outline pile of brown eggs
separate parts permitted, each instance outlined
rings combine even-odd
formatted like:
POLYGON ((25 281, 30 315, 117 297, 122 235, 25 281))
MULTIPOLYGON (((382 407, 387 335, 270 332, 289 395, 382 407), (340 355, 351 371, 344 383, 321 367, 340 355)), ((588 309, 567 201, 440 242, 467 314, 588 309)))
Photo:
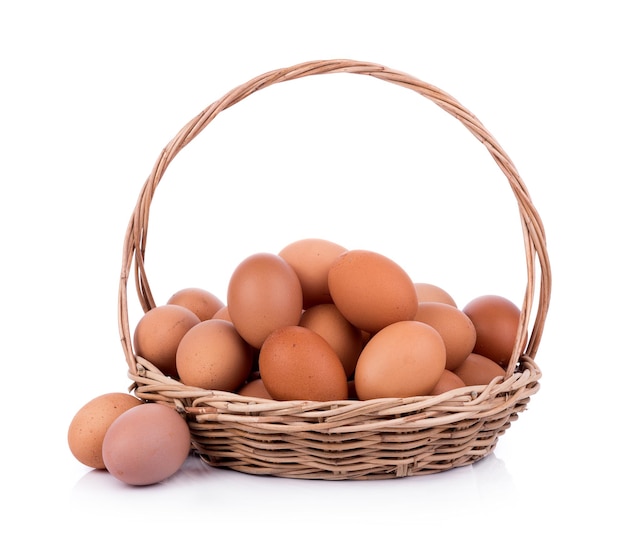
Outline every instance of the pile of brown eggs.
MULTIPOLYGON (((460 310, 451 295, 439 286, 414 281, 400 265, 378 252, 347 248, 323 239, 302 239, 290 244, 277 253, 258 253, 247 257, 233 271, 228 286, 226 304, 206 289, 193 287, 180 290, 141 317, 135 327, 133 345, 136 355, 148 360, 162 372, 188 386, 230 392, 255 399, 333 401, 436 395, 461 387, 487 384, 504 374, 515 345, 520 316, 517 306, 502 296, 481 294, 460 310)), ((173 408, 155 403, 145 403, 130 394, 108 393, 91 400, 77 412, 67 432, 71 454, 88 467, 104 469, 128 485, 155 484, 173 475, 183 464, 190 449, 190 435, 186 422, 173 408)))
POLYGON ((461 310, 446 290, 428 283, 416 283, 399 264, 376 252, 358 249, 351 250, 324 239, 304 239, 291 243, 276 254, 259 253, 248 256, 233 271, 228 286, 226 304, 203 288, 186 288, 172 295, 166 304, 155 307, 141 317, 134 331, 134 351, 170 376, 189 386, 279 400, 307 400, 322 401, 432 395, 457 387, 489 383, 495 376, 502 376, 513 351, 520 315, 518 307, 503 297, 486 295, 475 298, 461 310))

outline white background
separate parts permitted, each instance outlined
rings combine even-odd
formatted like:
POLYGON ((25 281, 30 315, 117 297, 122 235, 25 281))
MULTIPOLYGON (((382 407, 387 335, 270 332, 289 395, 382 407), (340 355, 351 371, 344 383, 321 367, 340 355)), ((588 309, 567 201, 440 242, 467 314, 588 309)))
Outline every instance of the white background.
MULTIPOLYGON (((539 540, 622 542, 624 454, 620 448, 625 325, 623 185, 624 181, 624 20, 618 2, 398 2, 183 2, 6 2, 0 9, 0 219, 2 251, 2 492, 5 499, 0 534, 25 543, 41 532, 68 542, 213 541, 292 543, 305 537, 331 543, 402 539, 407 542, 522 543, 539 540), (473 466, 436 475, 381 482, 313 482, 256 477, 208 468, 192 459, 173 479, 152 488, 128 488, 102 472, 91 471, 73 459, 65 440, 70 419, 83 404, 100 393, 125 390, 129 384, 117 327, 117 295, 124 231, 140 189, 161 149, 189 119, 230 89, 265 71, 310 60, 341 57, 380 63, 411 74, 448 91, 482 120, 515 162, 545 223, 554 281, 550 311, 537 361, 544 374, 541 389, 488 458, 473 466)), ((274 251, 303 236, 322 236, 351 247, 367 247, 392 256, 418 280, 437 283, 449 290, 461 305, 475 295, 494 291, 520 302, 525 284, 524 257, 515 201, 504 178, 483 148, 460 124, 417 94, 361 76, 318 77, 263 90, 222 115, 172 163, 153 201, 147 257, 150 284, 159 303, 179 288, 197 284, 224 297, 229 270, 252 251, 274 251)))

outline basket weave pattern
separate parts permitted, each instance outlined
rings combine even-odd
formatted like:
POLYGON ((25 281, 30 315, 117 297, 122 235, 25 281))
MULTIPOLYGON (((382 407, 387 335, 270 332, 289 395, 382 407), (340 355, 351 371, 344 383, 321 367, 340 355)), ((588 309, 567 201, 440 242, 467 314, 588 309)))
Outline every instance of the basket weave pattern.
POLYGON ((140 193, 125 236, 118 302, 120 336, 134 393, 142 399, 172 405, 187 419, 192 435, 192 449, 210 465, 253 474, 324 480, 395 478, 437 472, 474 463, 487 455, 494 449, 498 439, 525 408, 530 398, 539 388, 540 371, 534 360, 542 335, 550 298, 551 276, 543 226, 527 190, 511 160, 477 118, 445 92, 407 74, 377 64, 341 59, 309 62, 265 73, 237 87, 209 106, 186 124, 162 151, 140 193), (374 77, 412 90, 433 102, 457 119, 483 143, 506 177, 518 203, 525 246, 528 279, 515 348, 503 379, 496 379, 490 385, 466 387, 435 396, 363 401, 349 400, 326 402, 300 401, 275 401, 245 397, 232 393, 189 387, 163 374, 152 364, 134 354, 128 314, 128 280, 133 270, 137 295, 144 312, 156 306, 149 285, 144 264, 150 206, 154 192, 171 161, 222 111, 260 90, 278 83, 308 76, 332 73, 350 73, 374 77))

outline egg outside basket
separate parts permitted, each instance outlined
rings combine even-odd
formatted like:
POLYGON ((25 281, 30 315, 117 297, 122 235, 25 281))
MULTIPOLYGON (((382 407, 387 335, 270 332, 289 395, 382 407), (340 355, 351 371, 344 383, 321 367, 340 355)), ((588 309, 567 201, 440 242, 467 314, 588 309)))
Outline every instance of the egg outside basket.
POLYGON ((445 92, 407 74, 376 64, 341 59, 308 62, 262 74, 229 92, 187 123, 163 150, 142 189, 125 236, 119 292, 119 327, 132 390, 140 399, 172 405, 186 418, 192 435, 192 450, 211 466, 227 468, 250 474, 330 480, 397 478, 438 472, 471 464, 487 456, 539 388, 540 371, 534 360, 542 335, 550 298, 551 276, 543 226, 527 190, 511 160, 477 118, 445 92), (189 387, 163 374, 152 364, 134 354, 128 311, 127 285, 130 273, 134 269, 136 289, 143 310, 147 311, 155 306, 144 267, 149 211, 154 192, 169 164, 219 113, 258 91, 274 84, 308 76, 332 73, 349 73, 369 76, 410 89, 430 100, 457 119, 484 145, 506 177, 518 203, 526 254, 527 282, 515 349, 504 376, 484 386, 465 387, 439 395, 397 399, 349 400, 326 402, 300 401, 272 401, 189 387))

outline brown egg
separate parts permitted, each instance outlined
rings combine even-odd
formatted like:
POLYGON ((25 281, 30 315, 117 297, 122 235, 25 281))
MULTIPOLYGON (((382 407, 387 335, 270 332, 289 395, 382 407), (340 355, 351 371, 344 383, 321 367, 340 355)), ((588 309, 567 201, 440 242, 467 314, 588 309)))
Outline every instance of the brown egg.
POLYGON ((215 319, 220 319, 233 322, 231 321, 230 316, 227 305, 224 305, 224 306, 217 310, 215 314, 214 314, 212 318, 215 319))
POLYGON ((520 320, 520 309, 508 299, 495 295, 483 295, 472 300, 465 306, 463 310, 473 323, 476 330, 476 340, 474 352, 482 355, 505 367, 507 366, 515 346, 515 340, 520 320))
POLYGON ((227 294, 227 303, 230 317, 240 335, 253 347, 260 348, 267 336, 273 331, 278 328, 299 323, 303 308, 302 303, 302 291, 298 277, 292 267, 280 256, 268 253, 258 253, 248 257, 237 266, 230 279, 227 294))
POLYGON ((176 352, 180 341, 187 331, 200 322, 200 318, 189 309, 178 305, 165 304, 151 309, 142 316, 136 326, 134 333, 134 347, 136 355, 143 357, 154 365, 166 376, 176 377, 176 352))
POLYGON ((415 320, 431 325, 439 332, 446 346, 446 369, 453 370, 462 363, 469 354, 473 351, 476 340, 476 333, 474 325, 467 315, 459 309, 446 303, 436 302, 419 302, 415 320))
POLYGON ((67 439, 70 450, 75 458, 84 465, 97 469, 104 469, 105 467, 102 455, 102 446, 105 434, 114 420, 124 412, 135 406, 142 404, 141 400, 127 393, 112 392, 101 395, 91 400, 78 410, 69 426, 67 439))
POLYGON ((265 386, 261 378, 257 378, 248 382, 241 387, 238 392, 239 395, 249 397, 254 397, 266 399, 272 399, 265 386))
POLYGON ((170 477, 179 470, 189 455, 191 444, 190 432, 187 423, 176 410, 165 405, 154 403, 144 403, 123 413, 110 426, 103 440, 103 459, 108 472, 122 482, 132 485, 149 485, 158 483, 170 477))
POLYGON ((495 377, 504 377, 505 371, 500 365, 486 357, 476 353, 472 353, 467 357, 465 361, 455 369, 454 373, 468 386, 483 385, 488 385, 495 377))
POLYGON ((383 255, 365 250, 350 250, 340 255, 331 266, 328 277, 329 289, 334 303, 342 314, 355 326, 369 332, 376 332, 395 322, 413 319, 417 310, 417 296, 413 282, 407 273, 396 263, 383 255))
POLYGON ((393 323, 375 334, 364 348, 358 360, 354 377, 356 391, 360 400, 390 397, 406 397, 430 394, 445 369, 446 356, 444 340, 432 326, 416 321, 403 321, 393 323))
POLYGON ((348 383, 342 363, 332 347, 318 334, 307 328, 299 326, 287 326, 273 331, 264 342, 259 355, 259 368, 261 377, 268 392, 274 400, 302 400, 325 401, 348 399, 348 383))
POLYGON ((278 255, 285 259, 292 267, 300 280, 303 296, 303 307, 308 308, 313 305, 332 302, 328 286, 328 273, 331 265, 340 254, 346 251, 344 247, 327 240, 315 238, 297 240, 283 248, 278 255))
POLYGON ((422 302, 439 302, 448 304, 457 308, 457 305, 455 301, 449 293, 439 286, 428 283, 422 283, 414 283, 418 300, 418 304, 422 302))
POLYGON ((225 304, 215 295, 205 289, 191 287, 182 289, 172 295, 167 302, 169 304, 177 304, 186 307, 196 314, 202 321, 212 318, 218 310, 222 308, 225 304))
POLYGON ((306 309, 302 315, 299 325, 311 329, 323 337, 336 352, 343 365, 347 377, 352 377, 363 343, 361 330, 354 326, 342 315, 334 304, 319 304, 306 309))
POLYGON ((176 355, 176 363, 177 371, 181 381, 186 385, 211 390, 218 390, 234 392, 241 386, 251 372, 252 366, 252 349, 239 334, 232 323, 226 320, 210 319, 199 323, 188 331, 180 341, 176 355))
POLYGON ((464 387, 466 385, 460 377, 453 372, 447 369, 445 369, 441 377, 430 393, 430 395, 438 395, 455 389, 464 387))

